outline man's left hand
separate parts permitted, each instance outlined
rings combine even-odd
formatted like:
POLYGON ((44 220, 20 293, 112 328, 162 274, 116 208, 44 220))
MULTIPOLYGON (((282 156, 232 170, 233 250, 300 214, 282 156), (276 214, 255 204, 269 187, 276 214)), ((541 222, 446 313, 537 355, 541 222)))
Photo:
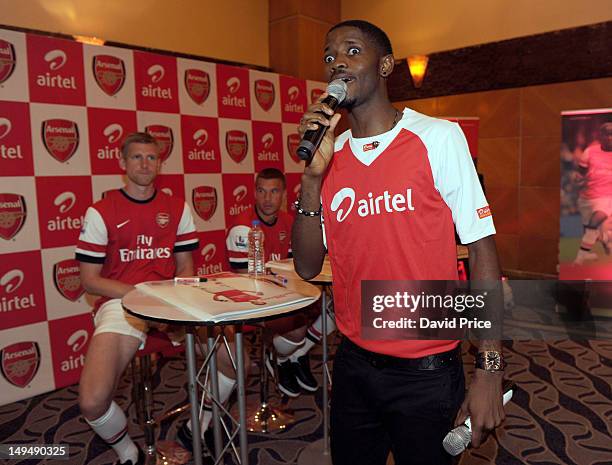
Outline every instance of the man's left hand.
POLYGON ((462 424, 468 416, 470 417, 472 434, 471 446, 476 448, 480 446, 486 437, 487 434, 501 424, 505 417, 502 398, 503 397, 502 386, 503 372, 494 373, 488 372, 481 369, 476 369, 464 401, 459 411, 455 420, 455 426, 462 424))

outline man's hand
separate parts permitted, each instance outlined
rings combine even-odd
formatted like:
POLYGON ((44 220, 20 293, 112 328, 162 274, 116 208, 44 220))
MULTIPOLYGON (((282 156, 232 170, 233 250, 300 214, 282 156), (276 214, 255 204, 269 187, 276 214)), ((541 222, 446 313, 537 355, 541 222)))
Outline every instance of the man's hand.
POLYGON ((334 114, 334 110, 322 102, 329 94, 323 93, 315 103, 309 106, 305 114, 302 116, 298 130, 301 138, 307 130, 315 130, 318 128, 317 123, 328 128, 320 145, 310 162, 305 168, 304 175, 315 178, 322 177, 325 172, 334 152, 334 141, 335 137, 334 132, 336 126, 341 116, 340 114, 334 114))
POLYGON ((468 416, 470 417, 472 436, 471 445, 476 448, 480 446, 485 439, 487 434, 501 424, 505 417, 502 398, 503 396, 502 384, 503 372, 493 373, 484 371, 480 369, 476 369, 464 401, 457 415, 454 425, 457 426, 463 423, 468 416))

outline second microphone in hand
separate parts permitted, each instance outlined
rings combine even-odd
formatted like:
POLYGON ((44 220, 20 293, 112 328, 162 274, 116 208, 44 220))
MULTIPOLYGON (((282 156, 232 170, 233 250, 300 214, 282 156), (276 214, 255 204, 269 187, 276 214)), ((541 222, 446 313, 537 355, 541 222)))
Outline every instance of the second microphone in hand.
MULTIPOLYGON (((328 128, 317 123, 318 128, 313 130, 306 130, 297 150, 298 157, 303 160, 309 163, 319 146, 328 128)), ((329 83, 326 91, 329 95, 321 102, 328 105, 332 110, 336 110, 340 104, 346 98, 347 92, 347 84, 341 79, 336 79, 329 83)), ((329 115, 323 114, 329 119, 329 115)))

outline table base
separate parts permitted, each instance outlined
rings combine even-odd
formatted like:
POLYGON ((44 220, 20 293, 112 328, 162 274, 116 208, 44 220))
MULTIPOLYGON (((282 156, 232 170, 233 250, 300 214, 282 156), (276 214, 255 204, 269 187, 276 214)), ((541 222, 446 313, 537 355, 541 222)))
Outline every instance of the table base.
POLYGON ((256 410, 251 412, 247 411, 247 421, 246 423, 248 432, 267 433, 276 432, 284 430, 288 425, 292 424, 295 420, 294 416, 283 409, 272 405, 269 403, 265 403, 258 406, 256 410))

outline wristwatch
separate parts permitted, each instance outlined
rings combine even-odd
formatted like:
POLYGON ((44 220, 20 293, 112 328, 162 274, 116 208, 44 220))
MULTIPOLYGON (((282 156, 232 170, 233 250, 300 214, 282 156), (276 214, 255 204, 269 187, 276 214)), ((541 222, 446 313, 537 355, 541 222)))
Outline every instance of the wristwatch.
POLYGON ((504 360, 502 352, 493 350, 489 350, 480 352, 476 355, 475 362, 475 367, 478 369, 482 369, 486 371, 493 372, 499 372, 504 370, 507 364, 504 360))

